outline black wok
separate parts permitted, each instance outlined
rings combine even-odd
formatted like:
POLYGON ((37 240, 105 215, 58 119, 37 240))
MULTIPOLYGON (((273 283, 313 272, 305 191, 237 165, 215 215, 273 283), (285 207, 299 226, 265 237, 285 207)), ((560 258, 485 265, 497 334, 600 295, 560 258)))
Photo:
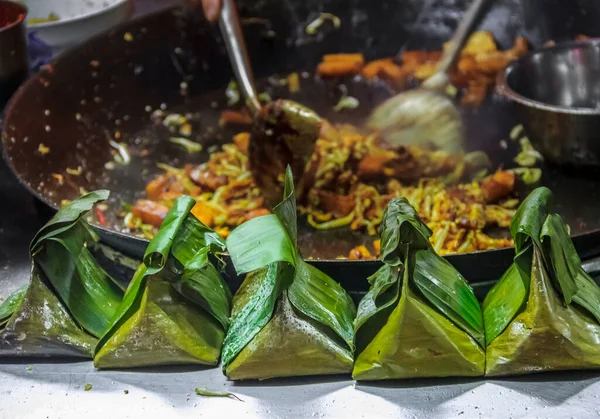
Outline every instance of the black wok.
MULTIPOLYGON (((144 241, 117 231, 122 221, 115 217, 122 205, 142 196, 145 184, 158 172, 156 161, 177 165, 205 160, 208 154, 190 156, 151 128, 149 108, 199 113, 201 126, 215 126, 225 100, 224 89, 232 76, 225 53, 216 31, 198 16, 181 9, 169 9, 126 24, 97 37, 59 58, 52 66, 33 77, 16 93, 7 108, 2 137, 5 157, 12 170, 29 190, 48 205, 57 208, 63 199, 73 199, 84 189, 108 188, 112 191, 109 211, 104 214, 104 224, 95 216, 95 222, 105 242, 134 255, 142 254, 146 245, 144 241), (104 163, 113 160, 109 143, 117 131, 134 155, 131 164, 107 170, 104 163), (65 175, 61 182, 51 175, 79 167, 83 168, 81 176, 65 175), (40 153, 40 143, 51 150, 45 154, 40 153), (187 83, 186 95, 181 92, 181 82, 187 83), (140 150, 149 150, 145 158, 139 156, 140 150), (220 105, 215 109, 210 104, 216 101, 220 105)), ((241 16, 262 18, 247 20, 245 32, 256 75, 264 86, 269 84, 268 76, 313 69, 324 53, 361 51, 370 59, 393 55, 401 45, 421 7, 421 1, 402 1, 324 0, 300 2, 259 1, 250 8, 241 8, 241 16), (318 15, 316 10, 334 13, 342 19, 342 27, 337 31, 328 26, 315 36, 306 35, 303 28, 318 15)), ((515 35, 522 33, 537 44, 551 38, 558 39, 582 32, 595 35, 590 13, 600 17, 600 7, 584 2, 590 8, 587 14, 578 15, 561 1, 530 1, 526 10, 516 0, 499 2, 483 26, 492 30, 503 47, 510 46, 515 35), (560 25, 560 33, 548 32, 553 18, 563 17, 567 12, 572 16, 569 25, 560 25), (529 29, 528 15, 536 21, 536 30, 529 29), (553 7, 545 20, 539 17, 553 7)), ((571 226, 576 245, 584 257, 600 254, 600 216, 600 185, 589 178, 545 167, 542 183, 554 190, 557 208, 571 226)), ((360 233, 341 230, 317 232, 303 226, 300 241, 304 255, 315 259, 314 263, 340 280, 348 276, 364 277, 377 269, 377 262, 328 260, 346 254, 353 246, 373 240, 360 233)), ((518 122, 511 113, 509 104, 497 99, 490 99, 478 110, 464 112, 468 127, 469 149, 482 149, 492 157, 495 165, 510 165, 516 149, 503 150, 498 143, 518 122)), ((371 107, 391 93, 383 86, 370 87, 358 82, 345 81, 350 94, 359 98, 362 106, 338 115, 331 110, 341 93, 335 82, 316 81, 310 76, 303 80, 302 94, 293 98, 333 120, 360 123, 371 107)), ((411 47, 436 48, 448 37, 465 1, 440 1, 432 18, 414 29, 418 35, 411 40, 411 47)), ((512 248, 452 256, 448 258, 471 281, 495 279, 510 263, 513 253, 512 248)), ((216 130, 211 134, 200 129, 204 150, 229 141, 233 132, 216 130)), ((285 89, 274 88, 274 95, 285 95, 285 89)))

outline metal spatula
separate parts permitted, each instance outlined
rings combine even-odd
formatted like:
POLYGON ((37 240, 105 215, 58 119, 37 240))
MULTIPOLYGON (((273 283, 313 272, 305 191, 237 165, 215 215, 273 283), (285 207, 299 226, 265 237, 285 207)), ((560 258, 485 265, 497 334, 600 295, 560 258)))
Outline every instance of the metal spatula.
POLYGON ((419 88, 401 93, 389 99, 375 109, 371 115, 367 124, 368 128, 379 131, 383 138, 393 146, 408 145, 433 144, 436 148, 453 153, 463 151, 464 129, 460 113, 451 99, 445 92, 449 84, 448 74, 458 59, 465 43, 474 28, 480 14, 489 0, 474 0, 464 16, 452 39, 449 47, 445 51, 435 74, 423 82, 419 88))
POLYGON ((301 181, 305 168, 311 157, 320 132, 321 120, 315 112, 291 100, 278 100, 262 106, 258 99, 253 76, 236 9, 233 0, 224 0, 219 22, 221 30, 236 79, 245 98, 245 102, 254 119, 254 124, 251 134, 249 146, 249 162, 254 179, 268 205, 275 205, 282 199, 282 180, 287 164, 291 167, 295 178, 297 198, 303 195, 301 181))

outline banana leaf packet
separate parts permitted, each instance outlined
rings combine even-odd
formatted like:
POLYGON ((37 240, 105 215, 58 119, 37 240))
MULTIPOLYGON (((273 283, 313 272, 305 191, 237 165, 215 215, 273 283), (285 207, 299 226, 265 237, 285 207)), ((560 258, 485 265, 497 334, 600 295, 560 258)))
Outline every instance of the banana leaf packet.
POLYGON ((552 194, 548 188, 540 187, 531 192, 518 209, 511 225, 511 233, 514 239, 516 253, 513 263, 484 299, 483 308, 486 337, 488 344, 486 351, 486 375, 493 376, 523 374, 555 370, 600 368, 600 288, 584 270, 569 234, 568 228, 560 216, 549 211, 552 194))
POLYGON ((274 213, 253 219, 236 228, 227 238, 227 247, 238 274, 248 274, 233 299, 231 324, 225 339, 222 356, 223 371, 230 380, 251 379, 263 379, 279 377, 350 373, 353 363, 353 328, 352 323, 355 313, 354 303, 342 287, 327 275, 303 261, 297 246, 297 216, 293 177, 289 166, 286 172, 283 201, 274 208, 274 213))
POLYGON ((436 254, 429 241, 432 232, 420 219, 417 213, 405 198, 393 198, 384 213, 380 230, 382 267, 369 278, 370 288, 359 304, 354 324, 357 354, 352 377, 358 380, 396 379, 422 377, 479 376, 484 374, 485 363, 483 319, 479 304, 470 286, 458 271, 444 259, 436 254))
POLYGON ((225 242, 218 234, 198 220, 190 211, 195 204, 195 199, 182 195, 175 202, 157 233, 148 246, 142 263, 137 270, 107 331, 101 338, 96 348, 93 364, 98 368, 122 368, 182 364, 197 364, 214 365, 218 363, 225 334, 228 327, 231 302, 231 292, 222 277, 219 268, 209 257, 225 251, 225 242))
POLYGON ((98 241, 98 237, 86 221, 84 217, 95 204, 108 198, 109 191, 99 190, 82 196, 64 206, 35 236, 30 246, 32 265, 31 279, 29 284, 13 293, 0 307, 0 356, 67 357, 92 358, 95 345, 107 328, 123 297, 123 292, 118 283, 100 267, 88 249, 88 245, 98 241))

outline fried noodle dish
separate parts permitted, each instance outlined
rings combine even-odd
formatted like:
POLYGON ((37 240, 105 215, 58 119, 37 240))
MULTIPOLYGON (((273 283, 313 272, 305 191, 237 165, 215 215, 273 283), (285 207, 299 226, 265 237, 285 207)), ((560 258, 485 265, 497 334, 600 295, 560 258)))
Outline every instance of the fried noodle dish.
MULTIPOLYGON (((376 134, 366 134, 349 125, 337 125, 324 122, 310 162, 303 178, 306 191, 298 204, 300 212, 315 230, 342 228, 364 231, 375 237, 387 204, 393 197, 406 197, 433 232, 431 243, 439 254, 463 253, 512 246, 512 240, 487 233, 495 227, 508 228, 519 202, 514 197, 516 174, 510 170, 500 170, 488 175, 489 162, 484 153, 477 152, 460 155, 451 155, 441 151, 413 146, 392 148, 380 141, 376 134)), ((225 144, 204 163, 177 168, 159 165, 165 171, 146 185, 146 199, 138 200, 125 216, 125 228, 148 238, 152 236, 177 197, 185 193, 198 201, 192 211, 200 220, 224 236, 243 222, 270 212, 253 179, 248 157, 249 131, 234 135, 232 143, 225 144)), ((525 41, 519 38, 512 50, 497 51, 492 37, 478 33, 473 36, 465 48, 455 78, 464 89, 463 102, 479 102, 493 81, 493 74, 527 49, 525 41), (462 73, 477 74, 469 80, 457 78, 462 73)), ((390 78, 399 71, 396 81, 408 74, 421 80, 433 71, 441 53, 420 53, 427 59, 416 65, 410 50, 404 68, 386 59, 367 64, 345 53, 335 65, 331 56, 321 63, 317 72, 320 77, 351 75, 362 72, 366 78, 377 77, 390 78)), ((362 246, 354 248, 347 257, 351 259, 365 259, 378 257, 378 241, 374 241, 372 249, 362 246)))
MULTIPOLYGON (((486 177, 480 176, 488 161, 482 153, 455 155, 413 147, 386 148, 379 143, 376 135, 365 136, 349 125, 334 126, 324 123, 307 175, 314 180, 299 208, 313 228, 323 230, 343 227, 355 230, 363 230, 375 236, 387 203, 394 197, 406 197, 434 233, 431 239, 435 250, 443 254, 467 252, 510 246, 511 239, 493 238, 484 233, 484 229, 493 226, 508 227, 518 201, 510 198, 515 185, 515 174, 509 171, 499 171, 486 177)), ((125 220, 126 226, 132 229, 145 227, 144 232, 150 236, 153 229, 159 226, 176 198, 182 194, 193 196, 197 202, 192 211, 203 223, 214 228, 223 236, 227 236, 231 229, 249 219, 269 213, 260 191, 255 184, 249 167, 247 153, 250 134, 245 132, 235 136, 232 143, 223 145, 221 151, 212 154, 208 162, 179 169, 161 165, 166 170, 146 186, 146 199, 139 200, 131 209, 125 220)), ((368 258, 376 256, 362 246, 351 251, 350 258, 368 258)))

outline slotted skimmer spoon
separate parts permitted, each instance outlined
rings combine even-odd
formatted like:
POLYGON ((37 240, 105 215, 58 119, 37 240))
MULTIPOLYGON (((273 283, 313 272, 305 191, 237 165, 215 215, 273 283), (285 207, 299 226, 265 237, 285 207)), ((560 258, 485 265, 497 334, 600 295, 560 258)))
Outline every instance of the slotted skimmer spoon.
POLYGON ((384 102, 373 111, 367 123, 369 129, 379 131, 383 138, 392 146, 433 144, 436 148, 454 153, 463 151, 464 131, 460 113, 453 101, 446 93, 449 82, 449 73, 459 58, 462 49, 478 20, 480 14, 489 0, 474 0, 463 17, 440 61, 436 73, 424 81, 419 88, 400 93, 384 102))

